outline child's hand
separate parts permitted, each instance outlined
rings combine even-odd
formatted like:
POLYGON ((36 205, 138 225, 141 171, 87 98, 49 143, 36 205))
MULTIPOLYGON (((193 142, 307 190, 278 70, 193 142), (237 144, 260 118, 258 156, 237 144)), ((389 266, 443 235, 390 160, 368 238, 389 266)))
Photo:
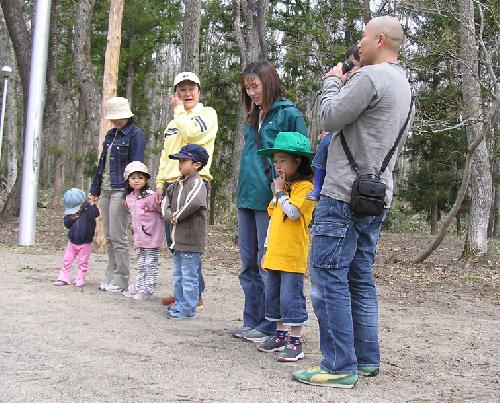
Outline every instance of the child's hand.
POLYGON ((173 225, 177 224, 177 219, 174 217, 172 217, 170 221, 170 224, 173 225))
POLYGON ((274 186, 275 194, 278 192, 283 191, 285 186, 285 181, 284 176, 280 173, 278 171, 279 177, 274 179, 273 184, 274 182, 274 186))

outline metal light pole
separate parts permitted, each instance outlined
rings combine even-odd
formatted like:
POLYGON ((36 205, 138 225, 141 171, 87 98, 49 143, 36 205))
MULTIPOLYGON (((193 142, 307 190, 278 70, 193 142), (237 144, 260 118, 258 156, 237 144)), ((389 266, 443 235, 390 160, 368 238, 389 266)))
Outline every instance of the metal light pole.
POLYGON ((1 159, 1 154, 3 138, 4 127, 5 115, 6 104, 7 94, 8 80, 12 73, 12 68, 8 66, 3 66, 1 70, 1 74, 4 78, 3 92, 2 101, 2 106, 0 120, 0 161, 1 159))
POLYGON ((21 194, 21 201, 18 244, 22 246, 34 245, 35 239, 37 198, 38 194, 38 182, 40 147, 40 137, 42 126, 43 111, 45 102, 45 87, 50 21, 51 0, 37 0, 36 4, 31 61, 29 92, 23 162, 23 176, 21 194))

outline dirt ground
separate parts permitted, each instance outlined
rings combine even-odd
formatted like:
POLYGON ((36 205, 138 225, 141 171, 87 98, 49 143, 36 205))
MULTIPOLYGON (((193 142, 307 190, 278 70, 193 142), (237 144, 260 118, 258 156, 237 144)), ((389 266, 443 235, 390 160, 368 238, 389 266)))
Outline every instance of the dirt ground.
POLYGON ((154 300, 141 302, 96 290, 105 270, 106 255, 92 254, 87 284, 82 292, 71 286, 55 288, 51 283, 56 277, 61 263, 66 237, 59 211, 39 209, 37 247, 17 248, 17 223, 3 223, 0 229, 1 289, 0 298, 0 402, 52 401, 104 401, 108 402, 187 401, 281 401, 349 402, 499 401, 500 349, 499 324, 499 241, 492 242, 490 261, 465 265, 457 261, 462 243, 458 238, 450 238, 425 264, 415 265, 407 261, 430 239, 424 235, 382 234, 375 271, 380 299, 380 332, 382 359, 381 375, 374 378, 361 378, 353 390, 340 390, 304 385, 291 380, 291 372, 319 363, 321 358, 317 322, 309 301, 310 324, 303 330, 305 359, 293 364, 277 363, 273 355, 258 352, 253 344, 231 337, 230 330, 242 324, 243 295, 238 282, 239 259, 233 232, 210 226, 210 246, 204 258, 204 270, 207 286, 204 308, 198 311, 197 318, 189 321, 171 321, 163 316, 159 297, 171 291, 171 259, 166 251, 162 252, 158 293, 154 300))

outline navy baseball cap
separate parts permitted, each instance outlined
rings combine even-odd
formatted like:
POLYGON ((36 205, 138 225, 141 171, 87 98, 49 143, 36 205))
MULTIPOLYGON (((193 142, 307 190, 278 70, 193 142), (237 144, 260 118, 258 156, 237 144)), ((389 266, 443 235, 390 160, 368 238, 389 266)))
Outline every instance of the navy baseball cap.
POLYGON ((199 162, 206 166, 209 156, 205 148, 195 144, 188 144, 183 146, 179 152, 174 154, 170 154, 169 157, 171 159, 190 159, 196 162, 199 162))

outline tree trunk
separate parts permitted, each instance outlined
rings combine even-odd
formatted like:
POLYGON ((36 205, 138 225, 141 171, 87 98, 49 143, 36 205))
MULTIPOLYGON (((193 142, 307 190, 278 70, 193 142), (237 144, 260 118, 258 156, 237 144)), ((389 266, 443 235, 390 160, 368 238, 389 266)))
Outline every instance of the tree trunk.
POLYGON ((127 65, 126 89, 126 95, 125 95, 128 100, 131 107, 132 110, 133 108, 133 87, 134 83, 135 67, 134 60, 131 58, 129 58, 127 65))
MULTIPOLYGON (((102 110, 104 111, 105 102, 112 97, 116 96, 117 92, 117 86, 119 65, 121 38, 121 26, 123 14, 124 0, 111 0, 109 15, 109 22, 105 60, 102 94, 102 110)), ((95 243, 97 249, 100 253, 104 253, 106 244, 106 240, 104 234, 102 218, 98 218, 96 229, 95 243)), ((100 123, 98 149, 100 154, 105 135, 111 126, 110 121, 104 118, 104 113, 102 113, 100 123)))
POLYGON ((0 0, 0 3, 11 41, 13 45, 16 58, 16 62, 20 78, 23 91, 23 99, 24 109, 27 105, 29 87, 30 63, 31 40, 30 34, 26 28, 26 17, 27 13, 25 11, 24 2, 17 0, 0 0))
MULTIPOLYGON (((242 71, 249 63, 259 60, 267 60, 267 51, 265 37, 267 26, 267 18, 269 10, 269 0, 249 0, 245 1, 233 0, 233 32, 239 51, 242 71), (243 32, 241 27, 243 24, 243 32)), ((233 171, 232 192, 235 197, 237 188, 237 181, 239 170, 239 164, 244 143, 243 138, 243 132, 244 122, 246 117, 241 104, 240 104, 233 146, 233 171)))
POLYGON ((181 71, 191 71, 197 74, 199 73, 199 45, 201 21, 202 1, 200 0, 183 0, 185 13, 184 14, 184 21, 182 41, 181 71))
MULTIPOLYGON (((22 151, 24 147, 24 130, 26 119, 26 110, 28 101, 30 61, 31 41, 29 32, 26 28, 27 24, 27 20, 23 2, 12 0, 0 0, 0 3, 9 35, 13 45, 17 68, 20 78, 23 96, 23 117, 21 129, 20 143, 17 148, 22 151)), ((11 215, 18 215, 20 203, 21 183, 21 175, 16 175, 15 179, 3 208, 2 214, 2 218, 11 215)))
POLYGON ((86 152, 85 147, 85 140, 84 131, 86 111, 85 110, 85 106, 82 98, 83 98, 82 92, 80 92, 78 107, 77 123, 74 138, 74 159, 75 163, 74 168, 74 176, 72 181, 74 185, 79 187, 85 190, 86 188, 85 180, 84 175, 84 156, 86 152))
POLYGON ((372 18, 370 7, 370 0, 363 0, 362 9, 362 14, 363 20, 365 24, 366 25, 372 18))
POLYGON ((75 13, 74 24, 74 61, 76 73, 79 81, 85 107, 89 129, 94 135, 99 132, 100 106, 100 97, 90 54, 91 32, 92 27, 91 22, 94 7, 96 0, 79 0, 75 13))
MULTIPOLYGON (((474 0, 459 0, 459 7, 461 19, 460 30, 460 44, 462 83, 463 100, 462 107, 463 118, 477 121, 467 124, 466 128, 469 145, 482 133, 482 123, 480 119, 483 115, 482 111, 481 94, 478 69, 478 51, 476 47, 477 38, 475 34, 474 11, 474 0)), ((462 258, 481 258, 486 256, 488 248, 487 241, 488 224, 492 197, 492 182, 488 150, 485 140, 478 147, 472 159, 470 192, 471 196, 471 205, 467 225, 467 235, 462 258)))
POLYGON ((437 199, 432 200, 431 209, 431 235, 436 235, 437 231, 438 214, 438 210, 437 199))
MULTIPOLYGON (((8 88, 5 109, 4 132, 4 140, 2 146, 2 158, 0 162, 5 169, 5 187, 5 191, 2 195, 2 198, 9 194, 15 182, 17 176, 18 150, 17 146, 19 133, 18 132, 18 121, 21 121, 19 114, 19 110, 16 106, 16 101, 21 104, 19 95, 19 78, 15 73, 8 79, 7 90, 8 88)), ((11 42, 4 21, 2 12, 0 7, 0 65, 12 66, 14 73, 16 69, 15 56, 11 42)), ((3 95, 3 86, 5 81, 2 78, 0 87, 3 95)))

